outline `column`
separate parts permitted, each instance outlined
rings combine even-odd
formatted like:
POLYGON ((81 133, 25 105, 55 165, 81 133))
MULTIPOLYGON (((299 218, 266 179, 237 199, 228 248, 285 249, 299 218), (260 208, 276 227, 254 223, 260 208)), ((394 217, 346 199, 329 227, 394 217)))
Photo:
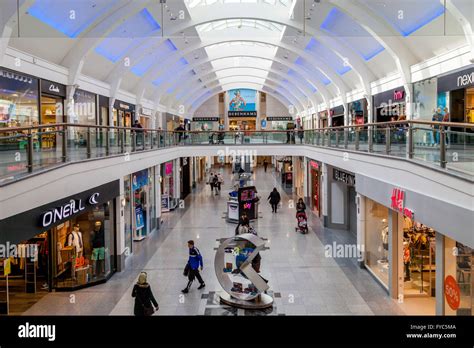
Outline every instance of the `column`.
POLYGON ((445 301, 444 299, 445 295, 444 291, 445 267, 445 262, 446 240, 443 234, 437 233, 436 236, 436 276, 435 283, 436 289, 435 288, 436 299, 436 315, 445 315, 445 301))
POLYGON ((116 209, 115 213, 117 217, 116 220, 116 232, 117 258, 117 271, 123 271, 125 268, 125 260, 131 251, 130 250, 126 251, 125 248, 125 226, 124 207, 123 202, 125 202, 124 180, 121 176, 119 186, 120 184, 120 195, 117 200, 116 205, 116 209))
POLYGON ((328 194, 330 187, 329 188, 329 183, 328 172, 329 172, 327 164, 323 163, 322 166, 321 174, 322 178, 322 181, 320 189, 320 193, 322 198, 321 203, 321 211, 323 218, 323 225, 324 227, 328 227, 329 221, 328 215, 329 211, 328 207, 329 205, 329 199, 328 194))
POLYGON ((173 173, 174 179, 174 196, 173 198, 181 199, 181 181, 180 183, 181 177, 181 173, 180 158, 174 160, 174 165, 173 163, 174 169, 175 169, 173 173))
POLYGON ((357 207, 357 243, 360 253, 360 257, 358 261, 360 268, 364 268, 365 253, 366 249, 365 244, 366 219, 366 198, 358 193, 357 193, 356 197, 357 207))
POLYGON ((161 164, 159 164, 155 166, 154 174, 155 192, 155 204, 157 223, 157 229, 160 230, 161 226, 161 173, 161 164))

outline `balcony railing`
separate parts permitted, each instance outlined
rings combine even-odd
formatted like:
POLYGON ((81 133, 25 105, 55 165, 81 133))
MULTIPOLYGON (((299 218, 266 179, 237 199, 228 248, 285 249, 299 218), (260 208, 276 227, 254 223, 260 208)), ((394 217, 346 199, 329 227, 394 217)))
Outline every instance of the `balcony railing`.
POLYGON ((392 122, 335 127, 300 131, 186 131, 181 132, 160 130, 73 124, 47 124, 33 127, 7 128, 0 128, 0 185, 16 180, 24 176, 65 163, 115 156, 176 146, 213 145, 279 145, 283 144, 298 145, 306 145, 404 158, 452 172, 472 179, 474 172, 474 125, 455 123, 415 121, 396 121, 392 122))

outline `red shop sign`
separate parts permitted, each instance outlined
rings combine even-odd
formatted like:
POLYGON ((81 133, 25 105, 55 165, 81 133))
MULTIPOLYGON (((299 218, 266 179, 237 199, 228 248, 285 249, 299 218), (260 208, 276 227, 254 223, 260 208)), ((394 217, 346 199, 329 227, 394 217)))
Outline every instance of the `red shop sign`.
POLYGON ((395 90, 393 94, 393 100, 396 101, 403 100, 405 96, 405 92, 402 90, 395 90))
POLYGON ((391 208, 401 213, 407 217, 408 218, 412 220, 414 219, 414 214, 413 210, 409 209, 404 206, 405 191, 402 190, 398 188, 394 188, 392 191, 391 200, 391 208))
POLYGON ((452 310, 456 310, 459 308, 460 302, 460 289, 455 279, 450 275, 446 277, 445 282, 444 288, 445 292, 445 297, 447 302, 449 306, 452 310))

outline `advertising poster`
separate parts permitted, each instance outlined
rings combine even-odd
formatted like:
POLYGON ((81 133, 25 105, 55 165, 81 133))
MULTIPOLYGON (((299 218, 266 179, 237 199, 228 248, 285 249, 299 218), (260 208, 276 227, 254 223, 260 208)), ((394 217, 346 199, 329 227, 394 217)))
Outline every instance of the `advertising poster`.
POLYGON ((132 190, 135 191, 144 186, 148 184, 148 170, 146 169, 144 170, 142 170, 133 174, 132 175, 132 190))
POLYGON ((135 210, 136 216, 136 230, 142 229, 145 226, 144 219, 143 211, 141 206, 137 206, 135 210))
POLYGON ((229 111, 256 111, 256 90, 246 89, 233 89, 228 91, 229 99, 230 100, 229 105, 229 111))
POLYGON ((161 210, 162 212, 166 212, 170 211, 169 203, 169 195, 165 194, 162 194, 161 197, 161 210))

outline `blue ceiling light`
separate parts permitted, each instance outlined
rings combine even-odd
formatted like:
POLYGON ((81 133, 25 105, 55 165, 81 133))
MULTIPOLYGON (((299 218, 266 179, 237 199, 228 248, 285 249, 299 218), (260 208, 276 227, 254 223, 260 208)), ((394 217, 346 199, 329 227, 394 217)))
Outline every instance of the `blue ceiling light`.
POLYGON ((380 3, 369 0, 364 0, 364 3, 376 13, 380 15, 393 27, 401 34, 406 37, 418 30, 445 13, 445 9, 439 0, 427 0, 405 1, 399 1, 395 3, 380 3))
POLYGON ((66 35, 71 38, 76 38, 101 16, 105 14, 114 4, 116 0, 104 0, 100 1, 94 0, 36 0, 34 4, 27 10, 28 14, 66 35))
POLYGON ((289 77, 290 76, 294 76, 297 80, 301 82, 313 93, 317 92, 316 91, 316 88, 299 74, 295 71, 292 69, 291 68, 288 72, 289 77))
POLYGON ((161 27, 154 19, 146 8, 129 18, 114 30, 96 47, 95 51, 113 62, 117 62, 129 48, 145 40, 149 37, 154 35, 161 27))
POLYGON ((310 65, 307 61, 300 57, 295 61, 295 64, 302 66, 305 70, 307 70, 310 75, 315 77, 318 80, 325 85, 329 85, 331 82, 320 70, 316 69, 310 65))
POLYGON ((142 77, 152 66, 154 64, 158 61, 162 61, 176 50, 176 48, 168 38, 164 43, 158 46, 153 52, 142 59, 135 65, 131 69, 132 72, 138 76, 142 77))
POLYGON ((342 75, 346 73, 351 70, 350 66, 344 64, 343 60, 335 53, 326 47, 322 45, 319 41, 317 41, 312 37, 305 49, 309 53, 316 56, 323 61, 332 68, 339 74, 342 75))
POLYGON ((384 47, 375 39, 366 30, 350 17, 336 8, 334 7, 329 13, 321 25, 321 29, 329 33, 342 39, 367 61, 374 57, 384 50, 384 47))

